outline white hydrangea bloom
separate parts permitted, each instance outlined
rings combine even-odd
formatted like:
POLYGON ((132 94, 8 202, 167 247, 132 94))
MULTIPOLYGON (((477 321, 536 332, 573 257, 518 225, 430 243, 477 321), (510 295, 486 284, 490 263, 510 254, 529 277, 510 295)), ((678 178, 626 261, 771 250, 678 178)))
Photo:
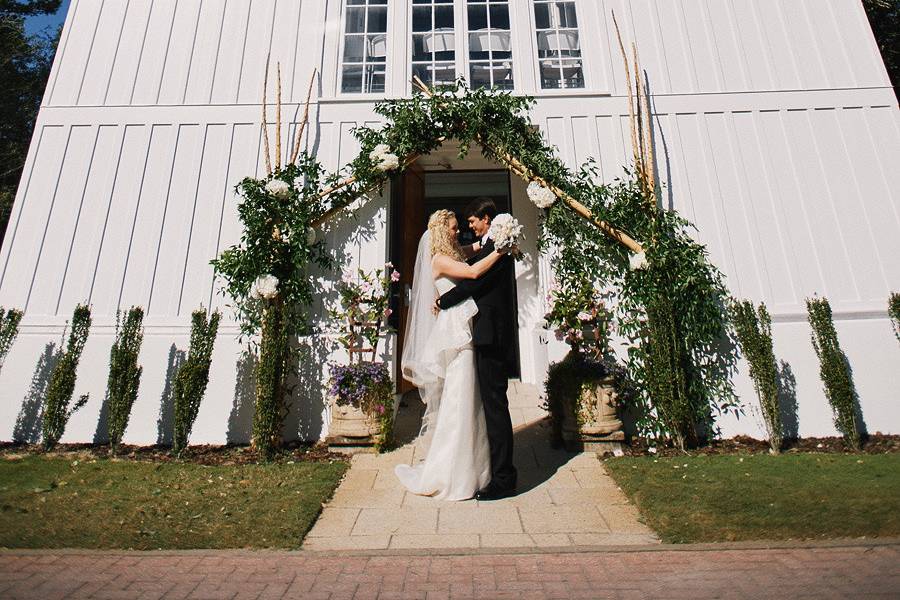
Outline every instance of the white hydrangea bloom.
POLYGON ((266 184, 265 188, 268 193, 277 198, 285 198, 289 197, 291 190, 291 186, 287 183, 278 179, 274 179, 266 184))
POLYGON ((386 171, 396 169, 399 165, 399 159, 396 155, 391 153, 389 153, 382 155, 381 163, 377 167, 382 171, 386 171))
POLYGON ((553 205, 557 198, 557 196, 549 189, 541 185, 535 181, 531 181, 527 187, 527 193, 530 200, 539 208, 543 209, 548 208, 553 205))
POLYGON ((316 229, 312 227, 308 227, 306 234, 307 245, 311 246, 315 244, 318 238, 318 233, 316 229))
POLYGON ((629 259, 629 266, 631 271, 645 269, 649 267, 649 263, 646 256, 646 252, 644 251, 631 255, 629 259))
POLYGON ((379 144, 369 153, 369 157, 375 164, 376 168, 381 171, 385 171, 397 168, 399 165, 399 160, 397 156, 391 152, 390 147, 386 144, 379 144))
POLYGON ((494 240, 495 246, 498 250, 508 248, 517 245, 523 228, 516 219, 507 213, 500 213, 492 220, 489 232, 490 238, 494 240))
POLYGON ((277 294, 279 281, 275 276, 266 274, 258 277, 254 284, 254 288, 256 295, 262 298, 269 299, 274 298, 277 294))
POLYGON ((577 318, 581 321, 591 321, 594 317, 589 313, 585 311, 582 311, 578 313, 577 318))

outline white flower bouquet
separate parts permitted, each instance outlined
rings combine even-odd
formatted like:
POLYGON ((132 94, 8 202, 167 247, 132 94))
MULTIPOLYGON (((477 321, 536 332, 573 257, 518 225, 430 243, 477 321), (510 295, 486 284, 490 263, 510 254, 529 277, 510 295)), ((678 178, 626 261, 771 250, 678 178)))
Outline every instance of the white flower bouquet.
POLYGON ((489 236, 494 241, 496 250, 513 250, 518 246, 523 227, 513 216, 507 213, 500 213, 492 220, 489 231, 489 236))

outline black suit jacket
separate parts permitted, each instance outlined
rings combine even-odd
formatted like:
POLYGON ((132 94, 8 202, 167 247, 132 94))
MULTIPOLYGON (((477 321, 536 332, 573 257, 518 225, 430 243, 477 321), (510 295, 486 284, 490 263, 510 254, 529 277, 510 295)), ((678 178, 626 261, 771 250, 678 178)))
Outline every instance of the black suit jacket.
MULTIPOLYGON (((508 350, 510 357, 514 356, 514 303, 513 293, 514 259, 508 254, 501 257, 487 272, 477 279, 466 279, 461 281, 452 289, 439 298, 440 308, 448 308, 456 305, 470 297, 474 299, 478 308, 478 313, 473 320, 473 343, 477 346, 493 345, 508 350)), ((494 250, 494 240, 488 240, 484 247, 467 262, 473 264, 494 250)))

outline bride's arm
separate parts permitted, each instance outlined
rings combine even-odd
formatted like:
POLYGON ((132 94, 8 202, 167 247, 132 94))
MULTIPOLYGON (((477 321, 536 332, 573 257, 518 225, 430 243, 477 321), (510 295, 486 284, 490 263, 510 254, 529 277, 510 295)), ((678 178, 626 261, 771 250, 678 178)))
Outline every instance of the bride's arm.
POLYGON ((466 279, 477 279, 491 268, 502 255, 495 250, 474 264, 470 265, 464 262, 455 260, 446 255, 436 254, 433 260, 433 269, 435 276, 445 276, 466 279))

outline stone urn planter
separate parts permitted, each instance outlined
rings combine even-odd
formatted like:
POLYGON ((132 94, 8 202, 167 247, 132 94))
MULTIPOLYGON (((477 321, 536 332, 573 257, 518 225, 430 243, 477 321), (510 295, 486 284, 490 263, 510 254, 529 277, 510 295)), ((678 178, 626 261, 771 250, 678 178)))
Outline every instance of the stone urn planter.
POLYGON ((573 402, 564 402, 561 426, 562 442, 568 451, 595 451, 601 454, 620 451, 624 439, 623 425, 617 416, 618 397, 614 377, 607 377, 597 382, 584 385, 578 398, 573 402))
POLYGON ((360 408, 350 405, 339 405, 332 400, 331 405, 331 418, 329 428, 330 435, 352 438, 368 438, 377 435, 380 431, 380 425, 377 420, 365 414, 360 408))
POLYGON ((625 440, 622 421, 617 417, 618 397, 615 378, 607 372, 603 364, 572 351, 563 361, 551 365, 546 386, 547 394, 547 407, 553 420, 553 447, 563 446, 570 451, 594 451, 599 454, 620 453, 625 440))

